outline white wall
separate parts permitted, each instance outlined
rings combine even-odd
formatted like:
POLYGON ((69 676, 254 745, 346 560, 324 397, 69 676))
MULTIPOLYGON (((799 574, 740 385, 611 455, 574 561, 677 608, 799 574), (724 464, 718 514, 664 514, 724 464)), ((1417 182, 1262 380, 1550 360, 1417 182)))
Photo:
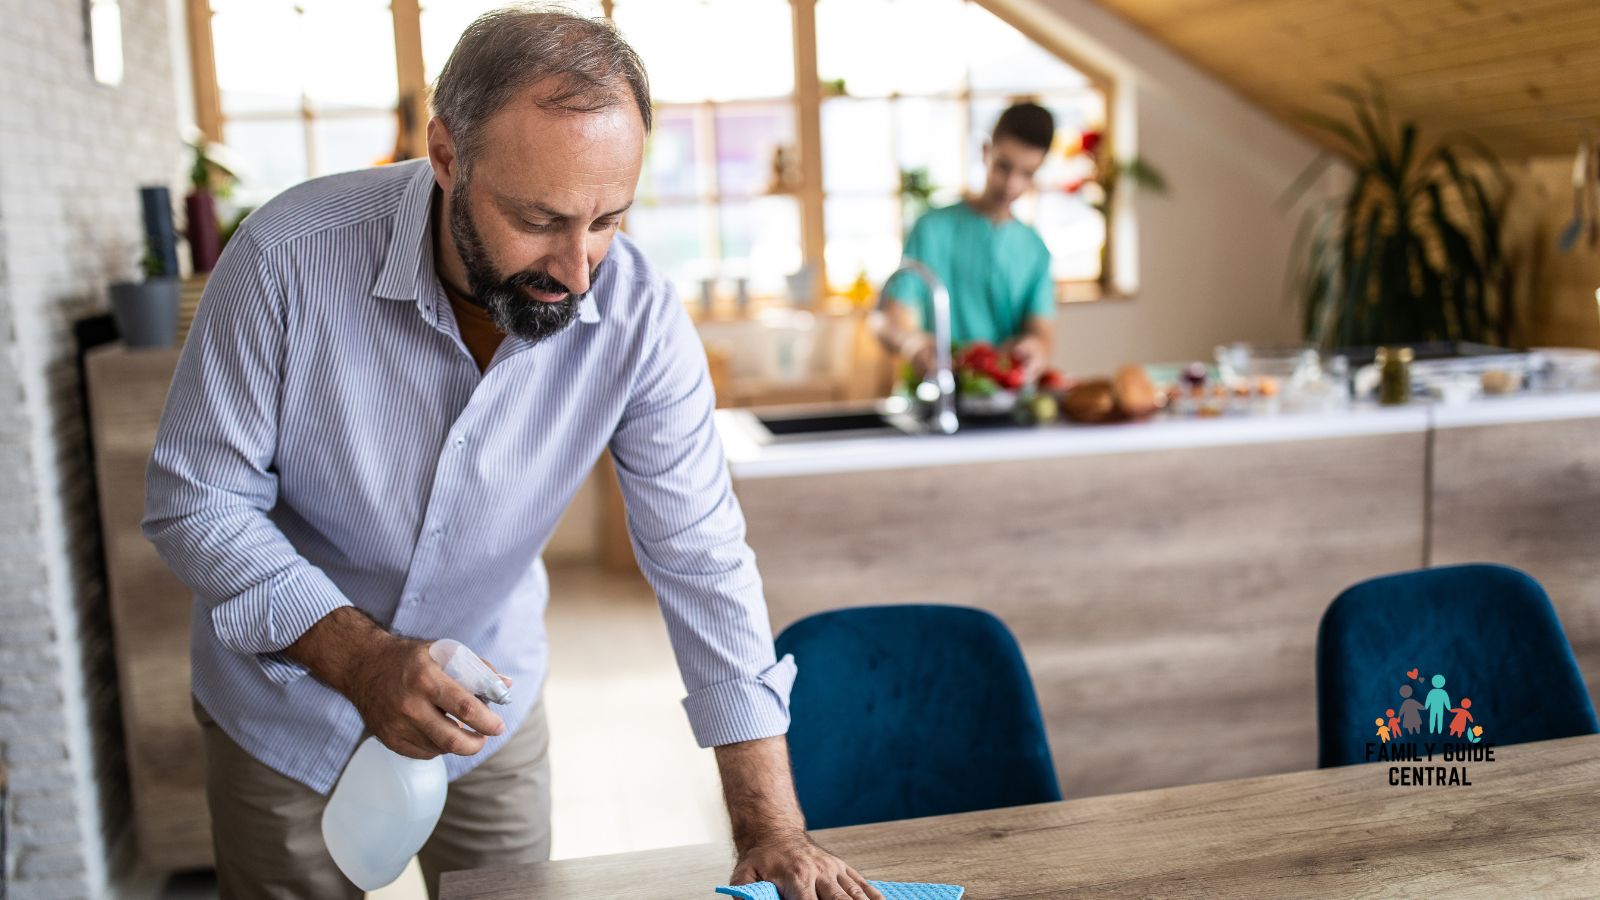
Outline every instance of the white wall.
POLYGON ((1297 216, 1277 208, 1279 197, 1317 153, 1315 146, 1129 24, 1087 0, 996 0, 1116 77, 1133 114, 1131 131, 1124 126, 1119 141, 1132 137, 1138 151, 1160 169, 1172 186, 1168 195, 1136 194, 1128 224, 1135 232, 1137 288, 1132 298, 1065 306, 1058 315, 1058 364, 1072 373, 1106 372, 1120 363, 1210 359, 1214 345, 1228 341, 1281 342, 1298 339, 1296 307, 1286 296, 1284 277, 1297 216))
POLYGON ((106 310, 106 284, 134 275, 143 231, 137 188, 143 184, 179 185, 184 159, 177 128, 166 0, 120 0, 126 76, 119 87, 99 86, 90 75, 83 0, 0 0, 0 260, 0 750, 11 777, 6 873, 8 897, 93 897, 107 894, 114 850, 127 832, 127 801, 113 659, 72 323, 106 310))

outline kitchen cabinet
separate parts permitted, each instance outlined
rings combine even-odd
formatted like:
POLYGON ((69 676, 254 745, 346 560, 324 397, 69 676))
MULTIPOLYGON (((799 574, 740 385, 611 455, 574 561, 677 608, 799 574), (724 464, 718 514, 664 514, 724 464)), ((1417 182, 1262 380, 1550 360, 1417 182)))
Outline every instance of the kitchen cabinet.
POLYGON ((212 863, 209 814, 205 802, 202 736, 190 708, 189 643, 192 594, 167 568, 139 528, 144 508, 145 471, 179 350, 133 350, 111 344, 88 352, 86 366, 90 420, 122 716, 130 781, 135 851, 142 866, 163 871, 209 867, 212 863))

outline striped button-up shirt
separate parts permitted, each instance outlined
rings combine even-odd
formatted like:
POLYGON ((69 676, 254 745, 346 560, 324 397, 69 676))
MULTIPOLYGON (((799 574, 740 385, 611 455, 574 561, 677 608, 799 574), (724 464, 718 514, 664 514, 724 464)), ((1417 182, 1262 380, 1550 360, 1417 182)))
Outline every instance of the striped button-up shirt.
POLYGON ((625 236, 616 236, 573 325, 536 346, 510 335, 482 373, 462 342, 433 261, 430 210, 438 189, 426 160, 315 180, 290 190, 251 215, 229 244, 207 286, 167 400, 148 474, 145 534, 195 595, 192 629, 193 692, 226 733, 266 765, 323 793, 331 789, 364 728, 353 705, 281 653, 313 624, 336 608, 352 604, 399 636, 459 639, 514 679, 513 702, 499 711, 508 729, 473 757, 446 757, 452 779, 489 756, 513 733, 542 689, 548 658, 544 617, 549 585, 540 555, 560 516, 605 448, 612 452, 637 558, 659 601, 688 694, 683 705, 701 747, 781 735, 787 728, 793 660, 776 661, 761 585, 713 423, 714 400, 701 343, 678 298, 625 236))

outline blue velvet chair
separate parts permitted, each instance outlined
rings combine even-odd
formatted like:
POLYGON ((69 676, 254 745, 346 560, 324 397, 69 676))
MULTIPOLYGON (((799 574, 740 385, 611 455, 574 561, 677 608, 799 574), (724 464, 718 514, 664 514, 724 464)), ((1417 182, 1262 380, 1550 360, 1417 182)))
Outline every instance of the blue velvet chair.
MULTIPOLYGON (((1348 588, 1327 609, 1320 625, 1317 644, 1319 765, 1325 767, 1365 762, 1367 743, 1380 743, 1374 720, 1392 709, 1401 714, 1401 685, 1410 685, 1412 699, 1424 704, 1437 674, 1443 676, 1450 707, 1461 707, 1462 698, 1470 699, 1474 721, 1485 728, 1481 739, 1495 746, 1600 732, 1593 704, 1553 606, 1541 586, 1527 574, 1504 565, 1473 564, 1428 569, 1376 578, 1348 588)), ((1444 711, 1444 734, 1431 734, 1428 712, 1421 712, 1421 733, 1408 734, 1402 722, 1402 740, 1444 742, 1462 741, 1447 734, 1453 714, 1444 711)))
POLYGON ((798 797, 809 828, 825 828, 1060 800, 1061 796, 1044 727, 1029 674, 1012 634, 998 618, 980 609, 936 604, 848 608, 812 615, 789 626, 776 640, 778 654, 793 653, 799 669, 792 693, 789 743, 798 797))

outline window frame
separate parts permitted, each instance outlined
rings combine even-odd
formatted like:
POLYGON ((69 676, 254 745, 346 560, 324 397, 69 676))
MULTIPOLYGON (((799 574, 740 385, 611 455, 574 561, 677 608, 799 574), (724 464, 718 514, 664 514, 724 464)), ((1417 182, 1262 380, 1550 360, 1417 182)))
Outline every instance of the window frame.
MULTIPOLYGON (((800 183, 793 192, 799 203, 802 259, 817 272, 817 283, 825 293, 834 284, 826 268, 825 192, 822 165, 821 107, 830 98, 823 93, 817 66, 816 0, 789 0, 793 19, 795 87, 792 97, 796 119, 794 130, 799 157, 800 183)), ((422 156, 426 151, 428 85, 425 78, 421 34, 421 5, 419 0, 389 0, 394 27, 398 113, 404 135, 397 136, 397 148, 405 156, 422 156)), ((185 0, 196 124, 206 138, 221 142, 226 127, 216 70, 210 0, 185 0)), ((965 0, 974 3, 1085 76, 1090 87, 1105 98, 1107 146, 1116 146, 1120 112, 1118 80, 1080 55, 1007 0, 965 0)), ((1093 280, 1056 280, 1057 305, 1118 297, 1112 286, 1121 283, 1113 269, 1117 256, 1113 248, 1119 211, 1114 208, 1107 217, 1100 278, 1093 280)), ((312 118, 324 115, 307 108, 303 100, 299 116, 305 121, 308 166, 315 166, 315 148, 311 130, 312 118)), ((713 112, 718 104, 708 101, 660 103, 659 107, 709 107, 713 112)), ((605 18, 613 18, 613 0, 600 0, 605 18)), ((970 119, 972 91, 960 93, 970 119)), ((720 195, 682 201, 720 203, 720 195)), ((295 114, 275 115, 243 118, 293 118, 295 114)))

